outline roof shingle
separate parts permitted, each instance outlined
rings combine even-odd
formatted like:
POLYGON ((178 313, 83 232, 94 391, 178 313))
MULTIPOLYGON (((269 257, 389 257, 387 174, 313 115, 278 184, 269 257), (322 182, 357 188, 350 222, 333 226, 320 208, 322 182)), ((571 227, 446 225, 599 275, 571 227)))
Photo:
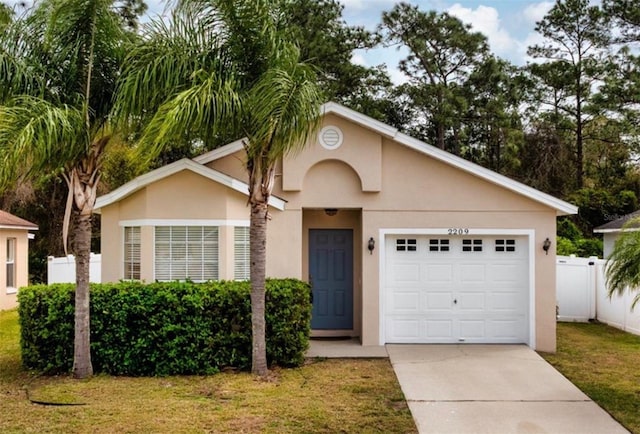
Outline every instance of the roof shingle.
MULTIPOLYGON (((593 229, 595 233, 608 232, 617 232, 622 230, 624 226, 632 220, 640 218, 640 210, 635 211, 635 212, 628 214, 597 227, 593 229)), ((640 228, 640 220, 636 220, 629 225, 628 228, 640 228)))
POLYGON ((38 226, 35 224, 26 220, 9 213, 5 211, 0 210, 0 227, 13 227, 30 229, 37 230, 38 226))

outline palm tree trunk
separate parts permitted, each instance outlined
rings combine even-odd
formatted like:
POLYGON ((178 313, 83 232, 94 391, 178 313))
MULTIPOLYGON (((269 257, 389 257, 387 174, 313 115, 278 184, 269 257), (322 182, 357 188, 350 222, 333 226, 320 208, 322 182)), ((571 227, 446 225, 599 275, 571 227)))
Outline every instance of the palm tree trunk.
POLYGON ((89 282, 90 256, 90 248, 92 228, 91 225, 91 214, 87 215, 79 211, 76 215, 76 225, 73 249, 75 255, 76 269, 75 315, 74 357, 73 370, 74 378, 86 378, 93 375, 93 370, 90 351, 90 305, 89 282))
POLYGON ((262 377, 266 376, 268 372, 266 353, 265 295, 267 215, 268 209, 267 201, 252 201, 251 205, 250 228, 250 257, 252 332, 252 373, 262 377))
POLYGON ((74 231, 73 246, 73 251, 75 255, 76 267, 75 318, 73 377, 81 379, 94 375, 91 359, 90 341, 90 261, 92 226, 91 225, 92 215, 96 199, 97 188, 100 178, 98 161, 110 137, 106 136, 92 143, 91 152, 81 162, 78 166, 72 169, 67 180, 73 200, 76 227, 74 231))

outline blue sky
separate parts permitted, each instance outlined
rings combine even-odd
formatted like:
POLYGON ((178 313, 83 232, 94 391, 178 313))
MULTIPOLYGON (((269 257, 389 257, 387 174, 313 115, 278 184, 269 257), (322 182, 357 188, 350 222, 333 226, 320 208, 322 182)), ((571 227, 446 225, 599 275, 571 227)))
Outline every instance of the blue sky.
MULTIPOLYGON (((527 61, 526 50, 528 46, 540 41, 534 30, 536 21, 540 20, 553 5, 555 1, 503 0, 460 0, 456 1, 440 0, 414 0, 408 2, 417 5, 423 10, 446 11, 472 26, 475 31, 483 32, 488 38, 491 49, 497 55, 508 60, 517 65, 524 65, 527 61)), ((395 0, 341 0, 344 6, 343 18, 351 25, 361 25, 373 31, 381 20, 382 12, 390 10, 399 1, 395 0)), ((353 62, 369 66, 385 63, 394 82, 399 83, 405 80, 401 72, 397 70, 397 63, 406 53, 402 50, 391 47, 355 52, 353 62)), ((165 4, 159 0, 147 0, 150 14, 162 13, 165 4)))
MULTIPOLYGON (((409 3, 417 5, 423 10, 435 10, 441 12, 448 12, 487 36, 492 51, 497 55, 517 65, 524 65, 529 60, 526 54, 527 47, 542 41, 534 31, 535 25, 549 10, 553 5, 554 1, 500 0, 461 0, 457 1, 435 0, 415 0, 409 3)), ((390 9, 398 2, 393 0, 341 0, 345 6, 344 17, 348 23, 372 29, 379 23, 382 12, 390 9)), ((396 69, 397 62, 405 55, 405 51, 393 48, 357 52, 354 57, 355 62, 370 66, 386 62, 393 80, 397 83, 404 81, 403 74, 396 69)))
MULTIPOLYGON (((518 0, 409 0, 409 3, 417 5, 423 10, 446 11, 472 26, 474 30, 484 33, 488 38, 491 49, 497 55, 517 65, 525 65, 528 59, 526 53, 527 46, 540 42, 540 38, 534 31, 536 21, 540 20, 553 5, 553 0, 540 1, 518 0)), ((343 15, 348 24, 361 25, 368 29, 373 30, 381 20, 382 12, 390 10, 399 1, 395 0, 340 0, 345 7, 343 15)), ((372 66, 384 63, 388 66, 392 79, 397 83, 404 81, 402 73, 397 70, 397 64, 406 52, 391 47, 358 52, 354 54, 353 61, 362 65, 372 66)), ((146 0, 149 7, 148 15, 163 14, 165 0, 146 0)), ((20 0, 4 0, 11 5, 20 0)))

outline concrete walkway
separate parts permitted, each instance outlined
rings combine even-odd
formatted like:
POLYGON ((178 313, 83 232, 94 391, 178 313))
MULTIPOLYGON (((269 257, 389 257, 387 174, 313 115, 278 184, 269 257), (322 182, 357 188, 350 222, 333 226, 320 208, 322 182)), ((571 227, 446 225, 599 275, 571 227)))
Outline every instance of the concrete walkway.
POLYGON ((354 338, 340 339, 317 339, 311 338, 310 345, 306 353, 306 357, 312 358, 316 357, 325 358, 389 358, 385 346, 362 346, 358 340, 354 338))
POLYGON ((387 345, 387 351, 408 404, 420 433, 492 433, 551 433, 608 434, 629 433, 625 429, 529 347, 522 345, 387 345))

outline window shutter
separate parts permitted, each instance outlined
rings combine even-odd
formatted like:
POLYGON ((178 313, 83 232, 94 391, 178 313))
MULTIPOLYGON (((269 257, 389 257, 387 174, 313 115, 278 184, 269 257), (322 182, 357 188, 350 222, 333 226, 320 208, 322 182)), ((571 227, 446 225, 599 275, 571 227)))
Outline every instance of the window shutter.
POLYGON ((171 280, 171 227, 165 226, 160 226, 155 228, 155 280, 171 280))
POLYGON ((217 227, 204 227, 202 237, 202 253, 203 259, 202 263, 203 267, 203 272, 201 280, 218 280, 219 276, 219 265, 218 261, 219 255, 219 233, 217 227))
POLYGON ((136 280, 140 279, 140 263, 141 253, 140 248, 141 242, 140 227, 124 227, 124 233, 125 237, 124 242, 124 279, 136 280))
POLYGON ((16 288, 15 262, 16 238, 7 238, 6 243, 6 288, 16 288))
POLYGON ((249 231, 249 227, 234 227, 234 280, 250 280, 250 254, 249 231))

